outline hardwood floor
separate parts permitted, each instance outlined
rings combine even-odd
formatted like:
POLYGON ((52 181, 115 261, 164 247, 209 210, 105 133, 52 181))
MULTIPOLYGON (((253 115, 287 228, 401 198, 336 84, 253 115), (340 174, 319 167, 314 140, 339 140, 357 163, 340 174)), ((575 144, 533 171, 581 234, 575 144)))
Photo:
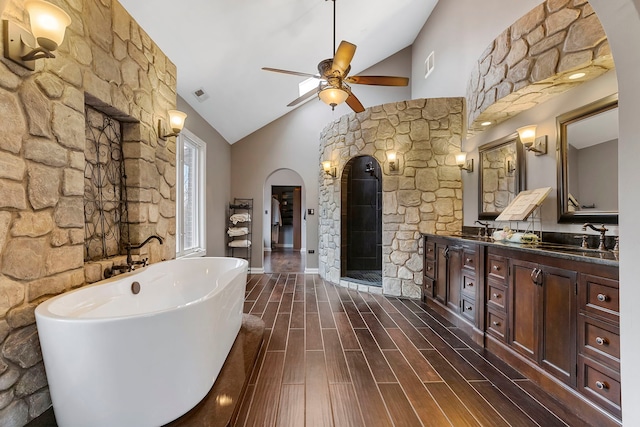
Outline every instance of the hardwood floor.
POLYGON ((305 258, 299 250, 276 248, 271 251, 264 251, 264 271, 267 273, 278 272, 303 273, 305 268, 305 258))
POLYGON ((261 317, 265 323, 265 340, 241 407, 236 425, 241 426, 498 426, 582 426, 589 425, 495 356, 483 350, 451 324, 416 301, 360 293, 325 282, 319 276, 289 273, 251 275, 247 287, 245 312, 261 317))

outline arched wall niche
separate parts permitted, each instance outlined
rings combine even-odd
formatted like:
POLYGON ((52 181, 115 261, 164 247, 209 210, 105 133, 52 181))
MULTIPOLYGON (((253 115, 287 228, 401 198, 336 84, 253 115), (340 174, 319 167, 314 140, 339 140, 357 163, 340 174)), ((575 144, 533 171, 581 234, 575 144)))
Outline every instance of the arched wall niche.
POLYGON ((472 136, 487 128, 481 124, 489 121, 493 126, 514 116, 580 84, 595 78, 614 68, 614 62, 606 35, 600 21, 587 0, 547 0, 533 9, 500 34, 482 54, 472 72, 467 88, 467 100, 468 135, 472 136), (573 80, 568 77, 584 72, 582 77, 573 80))
POLYGON ((456 165, 454 156, 461 148, 463 125, 463 98, 440 98, 436 99, 420 99, 388 104, 369 108, 362 113, 346 115, 331 123, 320 133, 319 162, 330 161, 337 171, 335 178, 320 169, 319 184, 319 272, 322 277, 334 283, 341 283, 341 207, 342 201, 341 178, 345 167, 352 158, 365 155, 374 157, 381 165, 382 193, 382 260, 383 294, 421 298, 422 273, 423 261, 420 235, 424 233, 448 233, 460 231, 462 227, 462 190, 461 171, 456 165), (398 167, 396 171, 390 170, 387 156, 392 151, 397 153, 398 167))

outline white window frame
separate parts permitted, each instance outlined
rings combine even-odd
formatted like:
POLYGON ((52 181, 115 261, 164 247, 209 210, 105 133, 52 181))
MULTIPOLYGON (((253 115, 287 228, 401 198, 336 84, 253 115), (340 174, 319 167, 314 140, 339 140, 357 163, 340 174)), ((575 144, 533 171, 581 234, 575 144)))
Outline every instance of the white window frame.
POLYGON ((206 179, 206 143, 187 129, 183 129, 177 137, 176 146, 177 157, 176 174, 176 258, 205 256, 206 252, 206 199, 205 195, 206 179), (195 190, 196 195, 195 199, 197 204, 195 221, 197 225, 197 235, 198 243, 196 247, 186 250, 184 248, 184 207, 183 203, 184 183, 184 147, 186 141, 197 149, 197 164, 195 190))

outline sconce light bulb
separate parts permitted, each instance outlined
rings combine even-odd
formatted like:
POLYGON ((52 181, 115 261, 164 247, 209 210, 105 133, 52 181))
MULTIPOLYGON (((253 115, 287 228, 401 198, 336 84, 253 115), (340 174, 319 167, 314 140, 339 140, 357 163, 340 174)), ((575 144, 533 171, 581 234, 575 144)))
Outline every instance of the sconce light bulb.
POLYGON ((322 163, 323 169, 326 173, 330 172, 331 166, 331 162, 329 161, 325 161, 322 163))
POLYGON ((177 134, 183 129, 187 114, 178 110, 169 110, 168 113, 170 126, 173 132, 177 134))
POLYGON ((537 125, 530 125, 529 126, 525 126, 517 129, 518 134, 522 144, 526 145, 531 144, 535 141, 536 131, 537 125))
POLYGON ((464 166, 466 161, 467 153, 465 152, 460 152, 460 153, 455 154, 456 164, 460 166, 464 166))

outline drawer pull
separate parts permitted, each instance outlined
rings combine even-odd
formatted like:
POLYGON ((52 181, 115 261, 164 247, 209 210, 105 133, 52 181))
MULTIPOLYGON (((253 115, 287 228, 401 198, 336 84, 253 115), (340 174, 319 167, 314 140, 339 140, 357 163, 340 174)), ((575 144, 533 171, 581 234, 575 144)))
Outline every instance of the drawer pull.
POLYGON ((495 326, 500 326, 501 324, 501 323, 497 321, 493 321, 492 324, 495 326))
POLYGON ((472 259, 468 258, 467 257, 465 262, 468 264, 472 263, 472 259))
POLYGON ((472 306, 467 306, 466 309, 468 311, 472 311, 473 307, 472 309, 472 306))
POLYGON ((432 248, 428 248, 427 251, 428 252, 433 252, 433 249, 432 248))
POLYGON ((501 298, 501 294, 493 293, 493 298, 499 299, 501 298))
POLYGON ((474 285, 474 283, 472 282, 470 282, 465 286, 469 287, 473 287, 474 285))
POLYGON ((604 302, 609 301, 609 297, 607 295, 603 294, 598 294, 597 296, 597 300, 601 302, 604 302))
POLYGON ((432 269, 431 265, 430 267, 429 265, 427 268, 428 271, 431 271, 432 269))
POLYGON ((604 345, 608 345, 609 343, 609 341, 605 338, 600 337, 596 337, 595 341, 597 345, 601 345, 600 346, 604 345))
POLYGON ((607 390, 609 389, 609 385, 605 382, 600 381, 596 381, 596 388, 598 388, 600 390, 607 390))
POLYGON ((497 265, 493 265, 493 270, 495 271, 499 271, 500 269, 501 268, 497 265))
POLYGON ((429 284, 425 285, 425 289, 430 289, 431 287, 431 285, 427 285, 429 284))

